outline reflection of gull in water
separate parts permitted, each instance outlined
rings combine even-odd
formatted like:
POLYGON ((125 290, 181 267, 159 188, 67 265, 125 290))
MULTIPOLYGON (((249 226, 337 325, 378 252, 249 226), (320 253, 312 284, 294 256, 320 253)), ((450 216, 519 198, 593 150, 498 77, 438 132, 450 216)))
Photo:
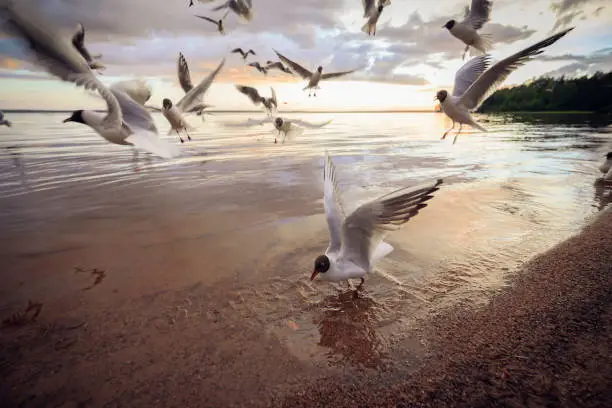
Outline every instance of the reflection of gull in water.
POLYGON ((365 296, 355 297, 353 291, 348 291, 325 298, 321 304, 322 308, 321 316, 315 319, 320 335, 319 345, 329 349, 328 355, 330 363, 336 365, 343 365, 347 363, 373 368, 380 366, 384 355, 384 343, 376 331, 376 318, 377 305, 372 299, 365 296))
POLYGON ((602 178, 595 180, 594 187, 595 194, 594 196, 594 200, 597 205, 599 211, 603 210, 606 206, 612 202, 612 180, 608 180, 602 178))
POLYGON ((15 167, 19 172, 19 177, 22 185, 25 185, 27 181, 25 175, 24 167, 22 163, 22 154, 19 146, 14 145, 5 147, 11 156, 13 163, 15 167))

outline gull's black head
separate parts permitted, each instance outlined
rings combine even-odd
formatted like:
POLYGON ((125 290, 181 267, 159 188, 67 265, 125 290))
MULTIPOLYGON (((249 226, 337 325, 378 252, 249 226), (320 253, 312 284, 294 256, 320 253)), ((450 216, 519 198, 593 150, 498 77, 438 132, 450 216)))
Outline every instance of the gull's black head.
POLYGON ((76 110, 78 111, 74 111, 71 116, 63 121, 63 123, 71 122, 75 122, 85 124, 82 114, 83 114, 83 110, 76 110))
POLYGON ((323 67, 322 66, 318 66, 317 71, 317 72, 321 73, 323 69, 323 67))
POLYGON ((282 118, 281 117, 277 117, 274 121, 276 127, 278 128, 282 127, 282 126, 284 122, 282 118))
POLYGON ((162 105, 164 109, 170 109, 173 105, 171 100, 167 98, 164 98, 162 102, 162 105))
POLYGON ((445 101, 445 100, 448 96, 448 92, 445 90, 442 90, 438 91, 434 100, 438 100, 441 103, 445 101))
POLYGON ((612 159, 612 152, 608 152, 606 155, 606 159, 612 159))
POLYGON ((455 20, 449 20, 443 27, 443 28, 447 28, 448 30, 452 29, 455 25, 456 24, 455 20))
POLYGON ((379 4, 378 8, 378 12, 381 13, 384 7, 382 4, 379 4))
POLYGON ((311 276, 311 280, 315 280, 314 279, 318 273, 324 273, 328 271, 330 267, 330 262, 329 258, 325 255, 321 255, 316 258, 314 265, 314 269, 313 272, 311 276))

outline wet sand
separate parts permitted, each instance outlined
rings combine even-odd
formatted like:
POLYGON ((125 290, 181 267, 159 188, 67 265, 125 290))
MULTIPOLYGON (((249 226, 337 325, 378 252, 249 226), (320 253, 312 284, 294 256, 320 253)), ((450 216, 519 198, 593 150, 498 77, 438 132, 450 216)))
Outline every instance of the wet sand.
POLYGON ((612 237, 610 230, 612 211, 608 210, 579 234, 529 262, 516 277, 512 286, 492 298, 490 303, 483 308, 458 307, 444 312, 427 323, 426 334, 430 354, 423 361, 420 369, 400 380, 385 383, 378 378, 363 378, 350 384, 329 379, 316 382, 296 396, 289 396, 280 403, 284 406, 362 406, 485 407, 499 406, 510 407, 608 407, 612 398, 612 338, 610 328, 612 316, 612 237))

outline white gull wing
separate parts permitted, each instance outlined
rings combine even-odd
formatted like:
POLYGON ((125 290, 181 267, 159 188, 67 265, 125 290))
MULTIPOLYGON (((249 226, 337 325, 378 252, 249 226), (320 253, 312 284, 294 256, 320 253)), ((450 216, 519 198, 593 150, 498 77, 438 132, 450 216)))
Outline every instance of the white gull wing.
POLYGON ((176 104, 177 108, 183 112, 187 112, 194 107, 202 103, 202 100, 205 93, 211 85, 216 77, 223 67, 225 63, 225 59, 223 59, 216 69, 212 72, 197 86, 192 89, 176 104))
POLYGON ((550 46, 574 28, 572 27, 549 37, 500 61, 495 64, 486 71, 472 84, 460 98, 458 102, 470 110, 477 109, 497 88, 508 76, 512 72, 529 61, 533 57, 542 53, 542 48, 550 46))
POLYGON ((184 92, 187 93, 194 87, 191 78, 189 68, 187 62, 182 53, 179 54, 177 65, 178 74, 179 82, 184 92))
POLYGON ((261 97, 259 93, 256 88, 251 87, 242 85, 236 85, 236 89, 243 94, 249 97, 249 98, 255 105, 259 105, 261 102, 261 97))
POLYGON ((489 21, 490 17, 491 9, 492 4, 490 0, 472 0, 471 7, 467 8, 465 14, 464 19, 461 23, 465 25, 470 26, 476 30, 480 29, 485 23, 489 21))
POLYGON ((324 205, 327 223, 330 235, 330 243, 326 252, 339 252, 341 248, 342 230, 342 223, 345 217, 340 196, 340 192, 337 184, 335 167, 331 158, 326 151, 323 175, 324 199, 324 205))
POLYGON ((324 73, 321 75, 321 79, 329 79, 338 77, 346 75, 354 72, 358 70, 356 69, 352 70, 339 72, 326 73, 324 73))
POLYGON ((490 57, 487 55, 481 55, 470 60, 463 65, 457 72, 455 76, 455 81, 452 95, 459 97, 477 80, 488 67, 490 62, 490 57))
POLYGON ((326 122, 316 123, 308 122, 303 120, 297 119, 289 119, 289 122, 302 127, 312 129, 320 128, 332 122, 332 120, 324 121, 326 122))
POLYGON ((287 65, 288 65, 290 69, 304 79, 306 79, 310 78, 313 74, 312 72, 306 69, 300 65, 289 59, 278 52, 278 51, 274 50, 274 51, 281 60, 283 62, 287 65))
POLYGON ((110 86, 111 91, 120 91, 128 95, 132 99, 140 105, 144 105, 150 98, 152 94, 152 91, 148 83, 141 79, 132 79, 114 83, 110 86))
POLYGON ((272 102, 277 109, 278 107, 278 102, 276 93, 273 87, 270 87, 271 91, 271 98, 272 102))
POLYGON ((107 114, 102 123, 103 127, 109 129, 119 129, 122 124, 122 114, 121 109, 117 101, 110 91, 97 79, 91 70, 88 63, 73 45, 60 35, 58 31, 31 8, 27 8, 20 3, 10 2, 0 8, 2 28, 8 32, 20 38, 29 44, 29 49, 33 54, 37 64, 53 75, 64 81, 71 82, 88 90, 95 89, 100 94, 107 104, 107 114))
POLYGON ((421 209, 427 206, 427 202, 439 188, 443 181, 441 179, 428 184, 409 188, 400 189, 377 199, 362 205, 350 214, 344 221, 342 227, 342 246, 340 257, 349 260, 369 272, 373 255, 387 232, 398 229, 413 217, 418 214, 421 209))

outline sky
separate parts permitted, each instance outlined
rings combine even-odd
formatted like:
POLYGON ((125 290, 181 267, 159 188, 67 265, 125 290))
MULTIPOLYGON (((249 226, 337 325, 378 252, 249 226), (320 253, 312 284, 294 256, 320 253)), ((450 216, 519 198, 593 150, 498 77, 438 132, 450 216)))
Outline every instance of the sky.
MULTIPOLYGON (((253 104, 235 89, 235 84, 255 86, 265 97, 273 85, 281 103, 280 110, 433 110, 435 92, 440 89, 452 89, 454 74, 462 65, 463 44, 441 26, 449 19, 461 19, 468 0, 393 0, 380 17, 376 37, 369 37, 359 30, 364 23, 362 2, 358 0, 252 0, 255 16, 251 22, 244 23, 231 12, 225 23, 227 36, 220 35, 213 25, 193 16, 197 14, 214 17, 224 14, 210 9, 226 0, 188 7, 189 0, 16 0, 32 6, 47 17, 68 39, 79 21, 87 28, 86 44, 92 54, 100 53, 107 68, 100 78, 105 84, 136 77, 146 79, 153 88, 152 105, 160 106, 163 97, 179 100, 182 94, 176 74, 178 52, 184 53, 189 64, 193 81, 197 83, 226 57, 226 65, 206 95, 205 102, 223 110, 253 110, 253 104), (273 70, 267 77, 246 65, 238 55, 229 53, 234 47, 253 48, 258 54, 251 61, 276 60, 273 49, 311 70, 322 64, 326 72, 359 68, 357 72, 338 80, 323 82, 316 98, 308 98, 304 80, 273 70)), ((608 0, 493 0, 491 20, 480 32, 492 35, 493 45, 491 53, 494 60, 502 59, 566 27, 575 26, 574 30, 535 59, 511 74, 503 86, 518 84, 539 76, 574 76, 612 70, 612 3, 608 0)), ((0 32, 0 109, 103 109, 105 104, 81 89, 50 77, 31 63, 21 44, 0 32)))

